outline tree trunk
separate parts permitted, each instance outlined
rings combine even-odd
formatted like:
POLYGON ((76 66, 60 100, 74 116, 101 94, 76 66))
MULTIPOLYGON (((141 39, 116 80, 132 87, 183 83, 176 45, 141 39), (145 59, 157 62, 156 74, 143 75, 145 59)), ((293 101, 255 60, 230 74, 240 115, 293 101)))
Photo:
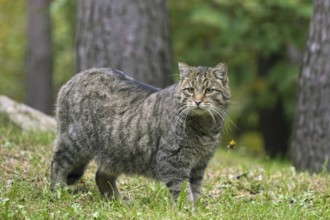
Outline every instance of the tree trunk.
POLYGON ((27 101, 30 106, 46 113, 51 113, 52 109, 52 60, 51 37, 51 24, 49 10, 50 0, 29 0, 27 5, 28 9, 27 36, 27 101))
POLYGON ((169 24, 166 0, 137 0, 133 1, 129 0, 78 0, 78 22, 77 45, 77 62, 76 67, 78 71, 93 67, 111 67, 122 70, 136 79, 160 87, 164 87, 170 84, 172 80, 172 68, 170 38, 169 24))
POLYGON ((291 145, 291 154, 294 165, 297 169, 306 169, 312 171, 320 171, 325 168, 330 169, 330 79, 330 1, 326 0, 314 0, 314 11, 309 30, 309 37, 305 54, 298 84, 299 87, 297 105, 291 145))

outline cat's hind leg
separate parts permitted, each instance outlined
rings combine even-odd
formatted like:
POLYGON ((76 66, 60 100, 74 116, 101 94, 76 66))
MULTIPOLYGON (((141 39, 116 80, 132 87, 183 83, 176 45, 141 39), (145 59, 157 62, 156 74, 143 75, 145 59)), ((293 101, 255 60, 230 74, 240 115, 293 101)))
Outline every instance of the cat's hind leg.
POLYGON ((66 182, 68 185, 72 185, 73 184, 80 179, 83 175, 87 167, 88 163, 87 164, 83 164, 74 168, 67 176, 66 182))
POLYGON ((110 199, 112 199, 119 198, 120 196, 119 190, 117 188, 116 184, 117 176, 113 175, 110 175, 104 172, 102 172, 99 168, 96 173, 96 178, 95 176, 96 183, 101 194, 101 195, 105 196, 110 199))
POLYGON ((55 155, 52 162, 51 169, 51 188, 54 188, 55 184, 59 183, 60 184, 72 185, 73 184, 80 179, 83 175, 89 162, 90 161, 83 161, 86 163, 80 163, 70 164, 70 162, 62 159, 59 159, 59 157, 55 155))
POLYGON ((83 155, 81 151, 80 151, 75 147, 66 145, 63 143, 57 142, 56 150, 54 154, 51 166, 51 188, 54 188, 56 184, 65 184, 69 185, 73 184, 82 177, 91 158, 83 155))

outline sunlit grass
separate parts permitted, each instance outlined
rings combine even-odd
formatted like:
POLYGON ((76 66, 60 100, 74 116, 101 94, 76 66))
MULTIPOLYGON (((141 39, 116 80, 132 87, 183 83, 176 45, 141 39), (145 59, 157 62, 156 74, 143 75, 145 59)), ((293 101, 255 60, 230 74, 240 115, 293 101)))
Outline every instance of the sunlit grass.
POLYGON ((316 175, 296 172, 289 162, 274 161, 242 153, 239 148, 232 151, 225 149, 218 150, 207 171, 203 188, 203 194, 195 208, 174 204, 165 186, 158 182, 140 177, 120 177, 119 186, 124 199, 120 201, 109 201, 101 197, 94 182, 95 164, 91 165, 83 179, 77 185, 67 188, 58 188, 54 191, 50 191, 49 186, 50 163, 54 137, 53 133, 25 133, 9 125, 0 128, 0 161, 1 165, 0 186, 0 219, 142 219, 328 219, 330 215, 330 176, 325 173, 316 175))

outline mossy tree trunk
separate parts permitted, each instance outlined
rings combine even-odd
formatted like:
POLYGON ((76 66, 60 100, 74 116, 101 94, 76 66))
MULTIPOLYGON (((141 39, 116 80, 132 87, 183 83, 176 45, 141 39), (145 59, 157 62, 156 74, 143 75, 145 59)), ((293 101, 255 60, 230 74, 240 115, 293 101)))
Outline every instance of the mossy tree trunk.
POLYGON ((133 1, 129 0, 78 0, 78 20, 77 49, 76 53, 77 57, 76 67, 78 71, 93 67, 112 67, 121 70, 139 80, 160 87, 164 87, 170 84, 172 80, 172 71, 171 52, 169 22, 166 0, 137 0, 133 1))
POLYGON ((299 87, 297 105, 291 145, 291 154, 295 167, 301 170, 320 171, 326 168, 330 171, 330 1, 326 0, 314 0, 314 10, 309 29, 309 37, 298 84, 299 87))

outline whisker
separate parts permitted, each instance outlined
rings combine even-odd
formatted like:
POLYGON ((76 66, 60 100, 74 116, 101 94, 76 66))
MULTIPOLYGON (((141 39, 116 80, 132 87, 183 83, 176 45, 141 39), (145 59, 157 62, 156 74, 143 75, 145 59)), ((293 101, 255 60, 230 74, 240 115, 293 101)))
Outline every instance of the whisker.
POLYGON ((237 128, 235 124, 233 122, 228 115, 225 110, 219 107, 220 108, 217 108, 213 106, 211 106, 212 111, 214 111, 224 122, 223 126, 224 126, 225 135, 230 136, 231 131, 230 126, 229 128, 227 123, 226 122, 227 117, 229 119, 228 121, 232 124, 233 124, 235 128, 237 128))
POLYGON ((229 116, 225 111, 226 110, 224 110, 220 108, 219 109, 225 114, 226 118, 228 118, 229 121, 231 125, 235 127, 237 130, 238 128, 229 116))
POLYGON ((229 138, 230 134, 229 136, 229 130, 225 123, 224 124, 225 120, 225 115, 221 112, 219 111, 214 107, 212 105, 211 109, 217 116, 218 114, 218 118, 219 116, 221 121, 222 119, 225 133, 229 138))
POLYGON ((184 124, 180 124, 184 127, 185 130, 186 128, 186 123, 187 117, 190 111, 190 110, 186 105, 182 105, 177 108, 176 115, 175 126, 178 127, 178 126, 182 121, 183 123, 184 124))
POLYGON ((211 110, 209 109, 206 110, 210 113, 210 114, 212 118, 212 120, 214 123, 215 124, 216 124, 216 120, 211 110))
POLYGON ((217 114, 219 116, 221 120, 225 120, 225 118, 223 114, 221 113, 223 112, 219 112, 214 106, 211 106, 211 110, 217 114))

